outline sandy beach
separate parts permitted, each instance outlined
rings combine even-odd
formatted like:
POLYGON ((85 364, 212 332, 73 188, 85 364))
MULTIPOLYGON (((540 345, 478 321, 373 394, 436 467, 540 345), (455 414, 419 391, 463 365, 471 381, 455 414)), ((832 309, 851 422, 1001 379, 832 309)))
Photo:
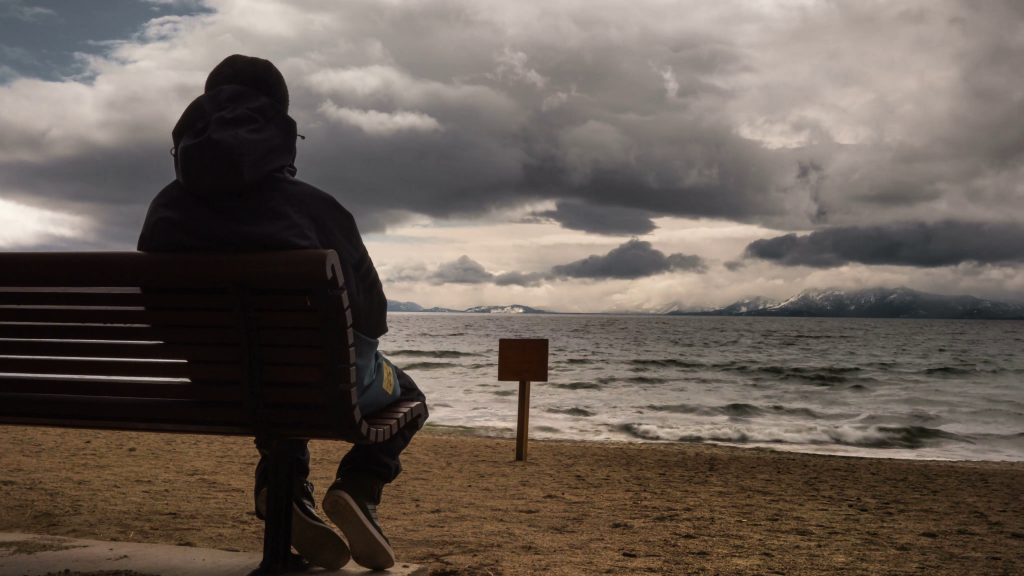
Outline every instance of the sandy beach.
MULTIPOLYGON (((401 561, 427 564, 435 575, 570 574, 887 574, 1024 575, 1024 463, 919 461, 838 457, 706 445, 563 442, 531 442, 529 462, 516 464, 511 440, 477 437, 428 426, 403 456, 406 471, 385 493, 381 518, 401 561)), ((0 427, 0 531, 172 544, 255 551, 261 548, 261 524, 251 512, 251 474, 257 458, 250 439, 8 427, 0 427)), ((321 497, 347 444, 319 441, 311 443, 317 498, 321 497)))

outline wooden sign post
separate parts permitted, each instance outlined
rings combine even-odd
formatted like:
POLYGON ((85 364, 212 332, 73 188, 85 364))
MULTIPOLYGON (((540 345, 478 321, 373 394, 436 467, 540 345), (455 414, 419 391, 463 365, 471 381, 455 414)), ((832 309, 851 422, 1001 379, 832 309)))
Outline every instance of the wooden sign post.
POLYGON ((530 382, 548 382, 548 339, 499 339, 498 381, 519 381, 516 460, 524 462, 527 458, 530 382))

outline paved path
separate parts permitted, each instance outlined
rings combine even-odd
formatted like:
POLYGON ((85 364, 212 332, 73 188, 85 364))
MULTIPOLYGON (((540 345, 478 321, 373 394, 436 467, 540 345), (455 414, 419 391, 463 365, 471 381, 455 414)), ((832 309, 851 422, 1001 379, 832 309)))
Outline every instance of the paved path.
MULTIPOLYGON (((245 576, 258 565, 261 557, 258 553, 238 552, 178 546, 119 542, 111 542, 11 533, 0 533, 0 576, 44 576, 55 573, 84 574, 98 572, 129 571, 148 576, 245 576)), ((302 574, 321 576, 352 576, 372 573, 351 563, 338 571, 311 570, 302 574)), ((403 576, 426 576, 426 567, 410 564, 399 564, 391 570, 372 574, 403 576)))

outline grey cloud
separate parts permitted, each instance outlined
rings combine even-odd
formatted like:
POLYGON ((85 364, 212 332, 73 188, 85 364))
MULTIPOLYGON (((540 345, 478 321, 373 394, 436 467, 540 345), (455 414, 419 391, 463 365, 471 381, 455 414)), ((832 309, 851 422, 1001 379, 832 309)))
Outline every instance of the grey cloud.
POLYGON ((745 252, 746 257, 767 260, 787 266, 807 266, 819 268, 838 267, 852 262, 870 265, 893 265, 923 267, 953 266, 966 262, 991 264, 1024 262, 1024 226, 1016 223, 985 223, 945 221, 933 224, 911 223, 866 227, 841 227, 825 229, 801 236, 791 234, 755 241, 748 245, 745 252))
POLYGON ((612 207, 595 205, 578 202, 558 202, 555 210, 539 212, 537 216, 549 218, 558 222, 565 228, 600 234, 613 235, 637 235, 650 233, 658 227, 650 219, 651 213, 646 211, 621 207, 612 207))
POLYGON ((526 273, 514 271, 497 275, 494 279, 494 283, 499 286, 507 286, 514 285, 531 287, 540 285, 543 282, 552 278, 552 274, 540 272, 526 273))
MULTIPOLYGON (((191 98, 168 98, 168 85, 200 92, 202 78, 219 56, 206 54, 214 38, 233 37, 242 50, 270 58, 282 68, 292 91, 292 112, 307 140, 299 142, 298 176, 338 197, 370 229, 381 230, 397 210, 439 217, 483 214, 497 207, 544 200, 559 202, 546 216, 569 228, 604 234, 643 234, 653 229, 651 218, 666 215, 724 218, 792 230, 822 225, 868 226, 913 219, 941 220, 967 213, 975 220, 1024 219, 1024 198, 1016 189, 1024 174, 1024 105, 1015 95, 1024 91, 1024 45, 1013 42, 1021 17, 1019 1, 913 0, 897 3, 825 3, 801 8, 798 17, 780 6, 777 26, 738 28, 736 22, 754 18, 740 1, 667 8, 656 3, 546 12, 545 3, 535 5, 541 16, 531 27, 518 26, 508 3, 438 0, 393 6, 361 1, 338 3, 320 1, 290 7, 291 18, 269 35, 253 27, 181 8, 190 25, 175 26, 173 18, 131 38, 127 15, 110 28, 91 19, 72 37, 74 46, 119 35, 126 43, 90 46, 94 57, 111 56, 88 74, 97 84, 133 95, 124 101, 78 98, 92 103, 81 111, 101 128, 120 118, 151 118, 153 109, 191 98), (320 112, 329 99, 336 107, 383 114, 414 113, 431 117, 443 130, 368 133, 320 112), (118 70, 121 62, 135 70, 164 70, 175 81, 110 84, 110 70, 118 70), (318 25, 287 35, 291 21, 301 22, 311 4, 318 25), (919 83, 905 80, 927 70, 919 83)), ((31 160, 0 160, 0 194, 33 196, 36 203, 94 204, 88 211, 105 223, 120 206, 144 206, 165 182, 171 165, 166 152, 175 109, 161 126, 140 121, 137 138, 97 138, 103 145, 31 160), (136 163, 141 150, 154 160, 136 163)), ((77 117, 37 114, 38 124, 17 133, 0 114, 0 133, 61 134, 77 117)), ((3 35, 5 45, 37 51, 46 39, 28 28, 3 35)), ((0 109, 32 97, 15 80, 0 96, 0 109)), ((14 158, 25 143, 0 135, 0 158, 14 158)), ((72 22, 84 9, 69 1, 58 11, 72 22)), ((155 6, 133 1, 132 23, 155 6)), ((54 72, 25 68, 21 73, 50 78, 54 72)), ((163 10, 190 3, 156 4, 163 10)))
POLYGON ((486 271, 482 265, 464 255, 457 260, 443 264, 432 274, 427 279, 433 283, 440 284, 450 283, 463 284, 477 284, 490 282, 494 280, 494 275, 486 271))
POLYGON ((632 239, 602 256, 594 255, 581 260, 552 267, 552 274, 557 277, 600 279, 634 279, 671 271, 685 271, 703 273, 708 269, 701 257, 693 255, 675 254, 667 256, 662 252, 653 248, 649 242, 632 239))
POLYGON ((553 267, 545 272, 530 272, 512 271, 499 274, 488 272, 484 266, 465 255, 453 261, 440 264, 437 269, 431 272, 420 266, 404 269, 388 279, 396 282, 425 280, 435 284, 479 284, 492 283, 499 286, 537 286, 545 282, 563 279, 635 279, 667 272, 682 272, 705 273, 708 267, 700 256, 677 253, 666 255, 653 247, 651 243, 634 238, 602 255, 593 255, 584 259, 553 267))

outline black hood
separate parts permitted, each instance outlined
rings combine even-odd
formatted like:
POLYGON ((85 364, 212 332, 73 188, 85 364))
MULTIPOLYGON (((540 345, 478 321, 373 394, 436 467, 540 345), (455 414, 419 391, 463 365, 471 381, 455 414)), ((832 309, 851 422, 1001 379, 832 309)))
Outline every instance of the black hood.
POLYGON ((214 90, 195 99, 187 108, 172 131, 172 137, 175 148, 175 176, 187 189, 206 194, 226 193, 244 190, 268 174, 286 170, 294 176, 297 130, 295 121, 278 105, 258 92, 241 86, 229 85, 214 90))

